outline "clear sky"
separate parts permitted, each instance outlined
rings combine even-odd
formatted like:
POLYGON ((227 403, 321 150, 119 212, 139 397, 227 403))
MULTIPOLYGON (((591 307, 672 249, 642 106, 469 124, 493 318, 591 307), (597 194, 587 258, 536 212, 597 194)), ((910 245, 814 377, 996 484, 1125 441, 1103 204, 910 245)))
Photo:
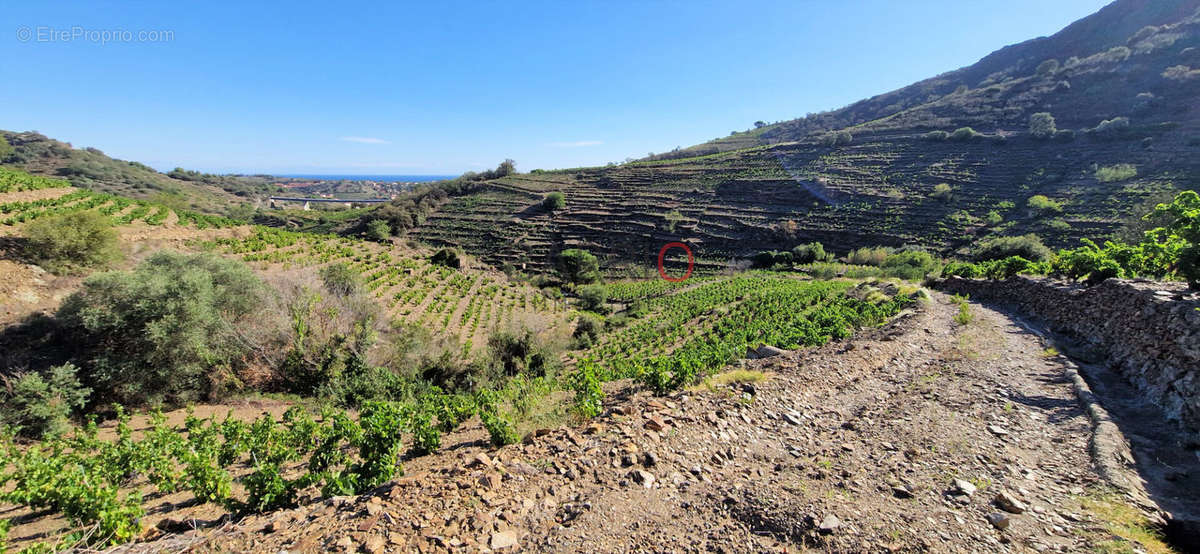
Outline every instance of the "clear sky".
POLYGON ((777 121, 834 108, 972 63, 1001 46, 1052 33, 1108 3, 1103 0, 875 0, 676 2, 562 0, 543 2, 252 2, 240 1, 68 2, 11 0, 0 13, 0 129, 29 130, 163 169, 176 167, 222 172, 452 174, 492 166, 509 156, 521 170, 596 165, 694 144, 750 127, 755 120, 777 121))

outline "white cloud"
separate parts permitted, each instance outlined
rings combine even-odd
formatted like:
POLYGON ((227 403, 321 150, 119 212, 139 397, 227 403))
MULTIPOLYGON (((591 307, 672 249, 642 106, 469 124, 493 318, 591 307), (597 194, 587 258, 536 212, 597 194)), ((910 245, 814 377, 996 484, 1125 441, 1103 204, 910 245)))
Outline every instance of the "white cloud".
POLYGON ((351 142, 365 144, 390 144, 390 141, 378 138, 350 136, 340 137, 339 140, 347 142, 351 142))
POLYGON ((603 144, 603 141, 593 140, 587 140, 583 141, 563 142, 554 142, 548 143, 548 146, 560 148, 575 148, 580 147, 595 146, 603 144))

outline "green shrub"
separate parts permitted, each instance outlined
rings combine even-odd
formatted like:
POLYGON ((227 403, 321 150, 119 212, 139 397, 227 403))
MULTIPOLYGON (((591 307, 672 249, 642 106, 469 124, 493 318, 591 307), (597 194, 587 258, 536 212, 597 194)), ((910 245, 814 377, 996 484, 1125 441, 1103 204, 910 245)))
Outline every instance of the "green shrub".
POLYGON ((978 261, 998 260, 1014 256, 1018 256, 1026 259, 1040 262, 1050 259, 1053 253, 1042 241, 1039 237, 1033 234, 1028 234, 1021 236, 998 237, 982 241, 972 251, 972 258, 978 261))
POLYGON ((580 307, 584 310, 603 314, 608 312, 607 304, 609 293, 608 289, 603 285, 586 285, 578 287, 577 292, 580 302, 580 307))
POLYGON ((566 282, 578 284, 594 283, 600 281, 599 263, 597 258, 588 251, 580 249, 568 249, 561 252, 558 258, 559 271, 566 282))
POLYGON ((333 294, 345 297, 361 292, 362 286, 360 275, 345 262, 339 262, 320 268, 319 275, 325 288, 333 294))
POLYGON ((67 430, 69 417, 73 411, 82 408, 86 403, 91 391, 79 383, 77 369, 73 364, 66 364, 50 368, 45 377, 35 372, 17 374, 7 379, 5 388, 0 394, 0 422, 15 429, 22 436, 39 439, 47 436, 58 435, 67 430))
POLYGON ((100 273, 85 280, 80 291, 67 297, 57 314, 69 342, 81 352, 84 383, 93 388, 98 399, 132 405, 171 401, 188 401, 206 396, 210 390, 210 377, 224 369, 235 369, 249 358, 252 350, 242 334, 246 327, 256 325, 258 314, 268 298, 268 289, 245 264, 210 254, 183 254, 165 251, 154 254, 132 271, 100 273))
POLYGON ((995 210, 990 210, 987 214, 984 219, 986 223, 990 226, 995 226, 1000 224, 1004 221, 1003 217, 999 212, 995 210))
POLYGON ((544 197, 541 204, 544 209, 548 211, 556 211, 565 208, 565 197, 563 193, 555 191, 548 194, 544 197))
POLYGON ((599 336, 605 326, 605 322, 600 317, 590 314, 584 313, 579 316, 576 322, 576 326, 573 332, 573 336, 580 347, 590 347, 599 336))
POLYGON ((379 219, 373 219, 368 222, 366 228, 366 235, 369 239, 377 241, 387 241, 392 235, 392 228, 385 220, 379 219))
POLYGON ((683 215, 677 210, 673 210, 663 216, 666 222, 668 231, 674 232, 679 222, 683 221, 683 215))
POLYGON ((975 319, 969 303, 969 296, 954 295, 952 298, 954 302, 958 305, 958 311, 954 317, 954 320, 959 324, 964 326, 969 324, 975 319))
POLYGON ((1060 66, 1059 62, 1055 59, 1047 59, 1039 64, 1036 69, 1036 75, 1041 76, 1047 76, 1052 75, 1058 71, 1060 66))
POLYGON ((963 127, 957 129, 949 135, 948 139, 954 141, 966 141, 975 140, 984 136, 970 127, 963 127))
POLYGON ((942 270, 942 276, 955 276, 967 278, 981 278, 985 277, 985 273, 979 264, 960 262, 949 262, 942 270))
POLYGON ((1159 204, 1153 213, 1146 217, 1164 216, 1170 218, 1170 223, 1149 232, 1148 239, 1153 245, 1178 244, 1177 269, 1187 280, 1191 288, 1200 290, 1200 196, 1194 191, 1183 191, 1170 203, 1159 204))
POLYGON ((796 246, 792 249, 793 261, 798 264, 808 264, 826 260, 830 257, 820 242, 814 242, 796 246))
POLYGON ((1029 122, 1029 134, 1035 138, 1042 139, 1053 138, 1057 132, 1056 124, 1055 120, 1051 114, 1047 112, 1039 112, 1031 115, 1029 122))
POLYGON ((462 264, 459 253, 456 249, 448 248, 443 248, 434 253, 430 259, 431 263, 455 269, 460 269, 462 264))
POLYGON ((121 258, 119 238, 111 219, 93 211, 81 211, 68 214, 48 217, 35 220, 26 227, 25 233, 29 240, 27 253, 48 269, 57 272, 67 271, 79 267, 103 266, 121 258))
POLYGON ((952 188, 949 184, 943 183, 938 183, 934 188, 931 197, 938 199, 944 202, 949 202, 952 197, 952 188))
POLYGON ((839 131, 831 131, 822 136, 821 142, 826 146, 831 147, 850 144, 853 139, 852 134, 848 131, 843 130, 839 131))
POLYGON ((1027 206, 1036 211, 1042 213, 1060 213, 1062 210, 1062 204, 1041 194, 1030 197, 1027 201, 1027 206))
POLYGON ((1122 136, 1129 130, 1130 124, 1129 118, 1125 117, 1118 117, 1108 120, 1104 120, 1090 131, 1097 137, 1109 139, 1118 138, 1122 136))
POLYGON ((945 141, 950 137, 949 133, 943 130, 935 130, 927 132, 923 137, 927 140, 934 141, 945 141))
POLYGON ((1099 181, 1103 183, 1122 181, 1130 179, 1137 175, 1137 170, 1135 165, 1125 163, 1108 166, 1098 168, 1095 172, 1095 178, 1099 181))
POLYGON ((940 262, 927 252, 910 250, 887 256, 881 265, 887 275, 913 281, 919 281, 932 274, 937 273, 941 266, 940 262))
POLYGON ((603 412, 603 404, 604 394, 597 373, 596 363, 590 359, 580 360, 576 373, 572 380, 572 387, 575 392, 576 409, 580 415, 586 418, 596 417, 603 412))
POLYGON ((850 252, 846 257, 846 262, 851 264, 860 265, 881 266, 888 256, 892 254, 893 249, 884 247, 862 247, 850 252))

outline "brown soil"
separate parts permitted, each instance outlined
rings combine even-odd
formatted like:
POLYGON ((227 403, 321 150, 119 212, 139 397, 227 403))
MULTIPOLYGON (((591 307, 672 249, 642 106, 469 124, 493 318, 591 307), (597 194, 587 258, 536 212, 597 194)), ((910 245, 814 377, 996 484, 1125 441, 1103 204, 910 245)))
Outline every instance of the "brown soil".
POLYGON ((407 476, 364 496, 315 500, 298 507, 125 546, 122 551, 474 551, 507 548, 542 551, 793 551, 811 548, 834 552, 1089 551, 1110 538, 1102 522, 1080 507, 1080 497, 1108 489, 1088 454, 1094 427, 1072 391, 1073 364, 1064 358, 1046 355, 1043 341, 1002 314, 974 305, 975 321, 962 327, 951 320, 957 308, 940 295, 926 308, 852 340, 776 358, 747 362, 746 368, 767 371, 770 377, 753 385, 731 385, 655 398, 630 383, 611 383, 605 414, 581 427, 548 430, 520 444, 492 450, 486 443, 486 432, 474 421, 445 439, 441 453, 406 462, 407 476), (1003 511, 995 502, 1001 491, 1025 504, 1020 514, 1003 511), (1005 531, 988 522, 988 516, 1004 518, 1005 531), (977 489, 962 494, 956 478, 977 489))

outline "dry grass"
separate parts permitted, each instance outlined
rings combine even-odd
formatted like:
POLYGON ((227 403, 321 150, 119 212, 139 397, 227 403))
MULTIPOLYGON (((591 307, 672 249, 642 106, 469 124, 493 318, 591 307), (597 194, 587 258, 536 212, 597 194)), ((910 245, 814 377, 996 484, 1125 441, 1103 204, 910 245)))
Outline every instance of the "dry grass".
POLYGON ((1113 553, 1125 553, 1172 554, 1176 552, 1165 542, 1161 533, 1147 517, 1137 508, 1127 502, 1116 493, 1108 492, 1097 492, 1079 499, 1081 509, 1104 524, 1105 532, 1098 532, 1092 545, 1096 552, 1113 553))
POLYGON ((764 380, 768 376, 765 372, 751 370, 739 369, 735 369, 723 373, 710 376, 705 378, 702 383, 689 389, 693 391, 707 390, 712 391, 716 390, 718 387, 741 383, 756 383, 764 380))

